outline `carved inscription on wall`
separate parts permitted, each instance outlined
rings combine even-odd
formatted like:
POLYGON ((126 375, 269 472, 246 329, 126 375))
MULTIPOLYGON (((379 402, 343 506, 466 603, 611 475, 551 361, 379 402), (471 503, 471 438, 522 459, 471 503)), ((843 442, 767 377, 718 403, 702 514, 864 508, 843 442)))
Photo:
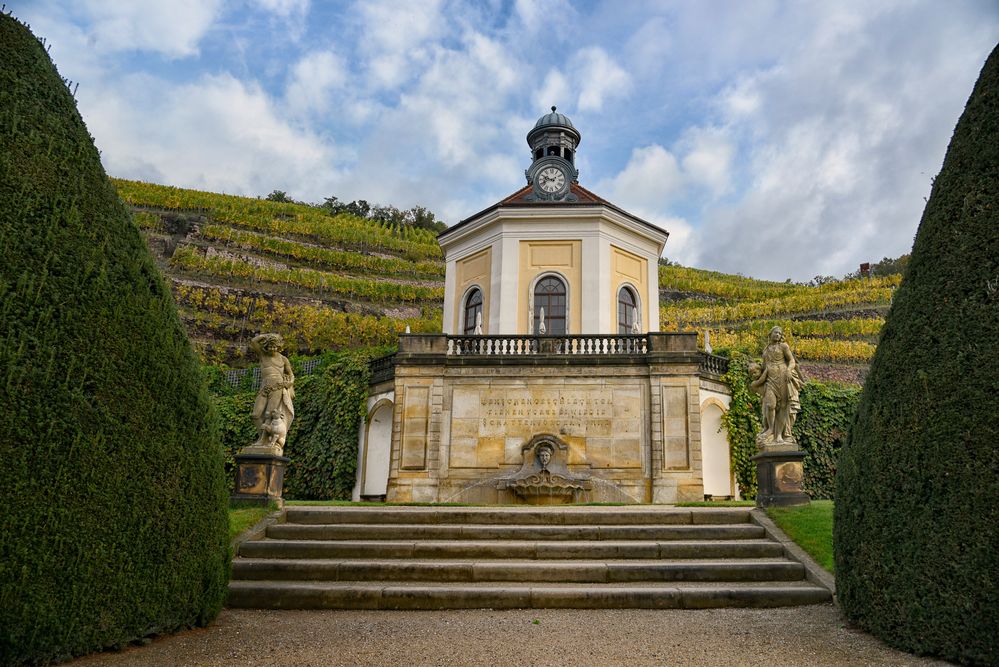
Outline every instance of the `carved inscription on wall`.
POLYGON ((450 464, 452 468, 479 468, 521 463, 521 448, 534 434, 554 433, 570 445, 569 463, 587 463, 598 468, 641 468, 642 444, 648 427, 641 386, 610 387, 598 385, 584 385, 535 387, 487 385, 455 386, 452 397, 452 410, 450 464))

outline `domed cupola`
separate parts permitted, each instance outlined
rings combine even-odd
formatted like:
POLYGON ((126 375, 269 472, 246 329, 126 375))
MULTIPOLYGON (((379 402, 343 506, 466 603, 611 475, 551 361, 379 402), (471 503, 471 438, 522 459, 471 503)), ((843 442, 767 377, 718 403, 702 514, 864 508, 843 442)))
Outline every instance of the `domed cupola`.
POLYGON ((574 166, 576 148, 581 140, 581 135, 566 115, 558 112, 556 106, 551 106, 551 112, 542 116, 526 137, 532 152, 532 164, 525 172, 529 184, 533 185, 533 192, 529 199, 560 201, 573 201, 577 198, 570 191, 570 184, 578 181, 578 172, 574 166))

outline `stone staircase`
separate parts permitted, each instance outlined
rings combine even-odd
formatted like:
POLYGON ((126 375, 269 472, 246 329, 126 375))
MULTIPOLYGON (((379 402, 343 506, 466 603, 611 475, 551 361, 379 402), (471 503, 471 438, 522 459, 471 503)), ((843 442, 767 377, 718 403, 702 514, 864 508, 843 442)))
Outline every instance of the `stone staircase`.
POLYGON ((782 544, 767 538, 764 528, 752 522, 749 509, 632 507, 289 507, 284 522, 269 526, 263 538, 242 543, 234 560, 228 600, 229 607, 281 609, 659 608, 766 607, 822 603, 832 599, 828 589, 805 580, 804 566, 786 557, 782 544))

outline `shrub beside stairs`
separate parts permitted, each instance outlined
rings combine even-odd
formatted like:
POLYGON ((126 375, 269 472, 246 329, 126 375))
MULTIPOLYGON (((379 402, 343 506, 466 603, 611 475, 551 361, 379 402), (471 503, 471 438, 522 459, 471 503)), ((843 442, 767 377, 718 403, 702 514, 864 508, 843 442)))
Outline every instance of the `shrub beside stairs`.
POLYGON ((662 508, 646 507, 499 508, 437 507, 290 507, 281 523, 269 526, 264 537, 242 543, 234 562, 227 606, 239 608, 304 609, 604 608, 674 608, 771 607, 823 603, 833 599, 829 590, 805 579, 805 566, 787 557, 783 545, 767 537, 764 528, 752 522, 749 508, 662 508))

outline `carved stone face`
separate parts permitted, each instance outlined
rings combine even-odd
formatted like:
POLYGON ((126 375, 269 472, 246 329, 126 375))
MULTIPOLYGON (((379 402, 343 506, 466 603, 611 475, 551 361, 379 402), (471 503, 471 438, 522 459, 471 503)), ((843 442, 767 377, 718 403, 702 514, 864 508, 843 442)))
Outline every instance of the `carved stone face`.
POLYGON ((774 327, 771 331, 769 335, 769 339, 771 343, 777 343, 783 340, 783 335, 782 330, 778 327, 774 327))
POLYGON ((537 454, 538 460, 542 468, 546 468, 552 457, 552 452, 550 448, 546 447, 543 447, 539 449, 537 454))

